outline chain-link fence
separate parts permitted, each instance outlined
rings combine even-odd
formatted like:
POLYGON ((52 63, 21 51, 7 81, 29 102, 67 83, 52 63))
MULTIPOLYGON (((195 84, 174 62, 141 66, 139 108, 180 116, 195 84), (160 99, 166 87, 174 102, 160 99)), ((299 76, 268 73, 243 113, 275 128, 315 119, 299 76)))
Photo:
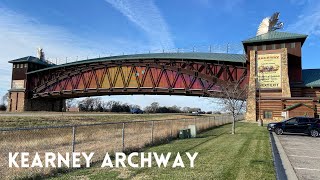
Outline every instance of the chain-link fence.
MULTIPOLYGON (((40 158, 44 159, 45 152, 59 153, 65 156, 66 153, 78 152, 95 153, 91 162, 96 162, 101 161, 107 152, 112 155, 116 152, 130 152, 140 150, 144 147, 167 142, 178 137, 179 130, 187 128, 190 125, 196 125, 198 132, 214 127, 233 122, 231 116, 222 116, 198 117, 187 119, 156 120, 146 121, 135 121, 115 123, 104 123, 85 125, 48 126, 44 127, 18 128, 0 129, 0 175, 1 179, 13 179, 19 177, 33 177, 38 174, 49 174, 55 169, 51 168, 21 168, 9 167, 9 153, 22 152, 28 152, 31 158, 38 152, 40 158)), ((21 159, 17 157, 16 162, 20 164, 21 159)), ((29 164, 31 164, 32 158, 30 160, 29 164)), ((83 160, 82 164, 84 164, 84 158, 83 160)))

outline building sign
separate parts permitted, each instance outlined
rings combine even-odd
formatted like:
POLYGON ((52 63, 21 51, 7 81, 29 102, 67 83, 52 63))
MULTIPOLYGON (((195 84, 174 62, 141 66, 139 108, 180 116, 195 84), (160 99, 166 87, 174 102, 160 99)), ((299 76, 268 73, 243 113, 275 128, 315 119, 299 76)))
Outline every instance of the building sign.
POLYGON ((12 83, 12 89, 24 89, 25 88, 25 84, 24 80, 13 80, 12 83))
POLYGON ((281 88, 281 54, 262 54, 257 56, 257 69, 258 81, 260 88, 281 88))

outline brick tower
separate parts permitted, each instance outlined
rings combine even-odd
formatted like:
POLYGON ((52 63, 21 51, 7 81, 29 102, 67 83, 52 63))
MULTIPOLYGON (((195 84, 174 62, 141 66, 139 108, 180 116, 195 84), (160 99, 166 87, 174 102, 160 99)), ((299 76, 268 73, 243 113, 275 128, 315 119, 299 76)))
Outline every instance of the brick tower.
POLYGON ((9 63, 13 63, 12 70, 12 75, 11 88, 9 91, 9 98, 7 111, 12 112, 35 111, 35 110, 46 111, 62 111, 65 105, 65 101, 62 99, 57 100, 55 99, 42 100, 40 99, 32 99, 32 94, 28 87, 28 74, 26 73, 33 71, 46 68, 55 65, 44 60, 44 55, 41 49, 39 53, 39 58, 37 57, 29 56, 9 61, 9 63))

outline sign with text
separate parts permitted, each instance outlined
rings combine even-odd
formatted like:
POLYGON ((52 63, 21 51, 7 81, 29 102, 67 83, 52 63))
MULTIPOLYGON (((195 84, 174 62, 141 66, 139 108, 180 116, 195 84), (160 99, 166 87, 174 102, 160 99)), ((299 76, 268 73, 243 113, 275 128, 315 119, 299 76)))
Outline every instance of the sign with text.
POLYGON ((13 80, 12 83, 12 89, 24 89, 25 87, 25 81, 23 80, 13 80))
POLYGON ((257 56, 257 72, 259 84, 260 88, 264 89, 265 88, 272 89, 277 88, 281 88, 281 54, 261 54, 257 56))

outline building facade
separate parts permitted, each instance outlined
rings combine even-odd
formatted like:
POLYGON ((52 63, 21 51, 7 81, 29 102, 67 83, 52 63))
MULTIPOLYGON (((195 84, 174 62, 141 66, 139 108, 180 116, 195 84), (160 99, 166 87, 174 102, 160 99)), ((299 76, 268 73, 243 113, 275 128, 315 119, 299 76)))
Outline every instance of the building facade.
POLYGON ((249 89, 247 103, 247 112, 246 116, 248 121, 256 121, 259 119, 266 121, 278 121, 287 118, 298 116, 319 117, 320 111, 320 106, 319 102, 320 96, 320 69, 302 69, 302 47, 308 35, 283 32, 272 31, 246 40, 243 43, 247 57, 247 68, 250 69, 249 74, 249 89))

